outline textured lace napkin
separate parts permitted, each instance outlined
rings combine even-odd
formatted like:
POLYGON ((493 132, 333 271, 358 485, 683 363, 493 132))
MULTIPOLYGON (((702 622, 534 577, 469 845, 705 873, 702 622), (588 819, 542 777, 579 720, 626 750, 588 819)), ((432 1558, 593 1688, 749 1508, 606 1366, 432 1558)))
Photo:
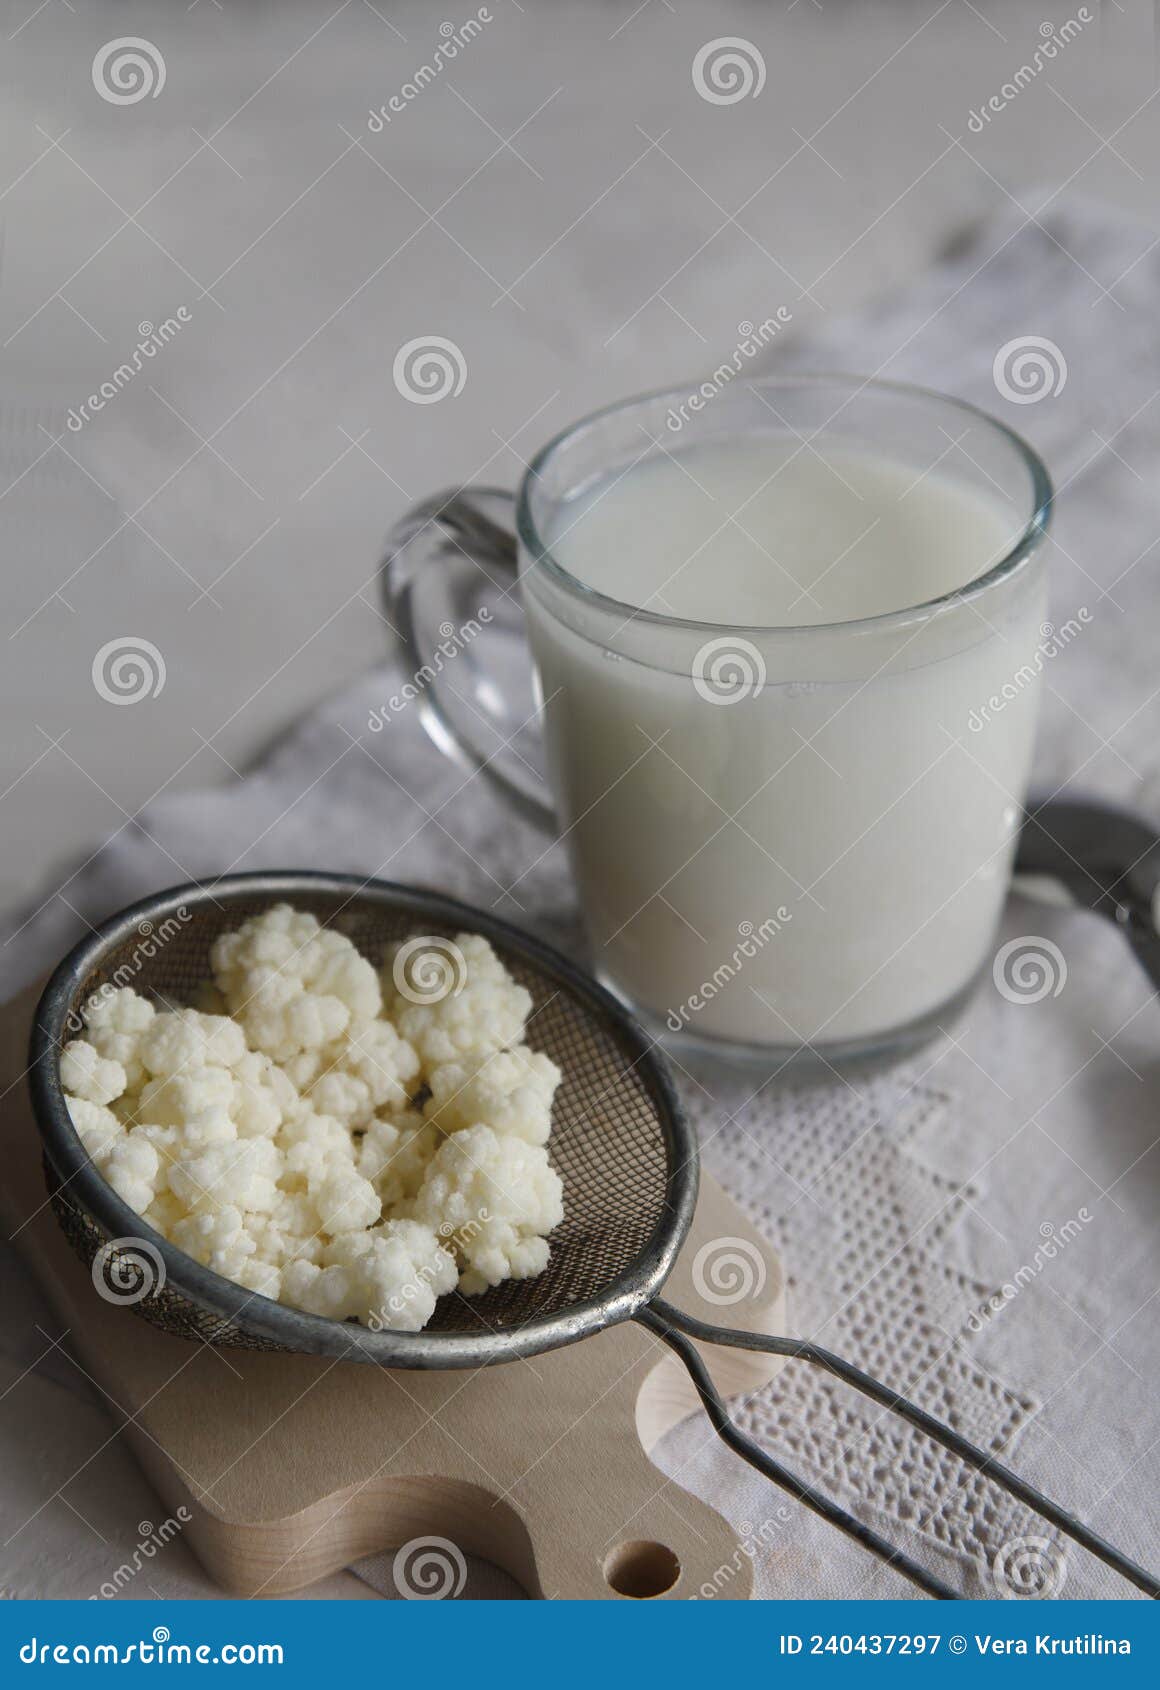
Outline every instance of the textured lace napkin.
MULTIPOLYGON (((1160 1560, 1156 1472, 1159 1248, 1156 1213, 1160 1019, 1153 994, 1116 933, 1095 915, 1013 897, 1002 936, 1048 940, 1058 993, 984 990, 959 1023, 907 1064, 841 1080, 683 1074, 681 1084, 710 1168, 780 1248, 791 1280, 793 1324, 877 1373, 1005 1459, 1148 1565, 1160 1560)), ((1053 623, 1079 618, 1083 632, 1047 663, 1036 786, 1098 792, 1160 818, 1156 643, 1160 355, 1155 330, 1160 254, 1139 229, 1075 206, 1028 225, 1021 218, 989 224, 898 298, 778 353, 780 366, 843 368, 921 382, 973 400, 1025 432, 1044 454, 1062 490, 1052 551, 1053 623)), ((241 868, 311 865, 430 884, 491 907, 577 952, 580 942, 563 858, 431 749, 412 708, 375 734, 367 723, 398 685, 398 672, 384 666, 308 717, 239 785, 156 800, 12 933, 0 954, 4 995, 50 963, 88 922, 155 887, 241 868)), ((841 1385, 795 1364, 737 1410, 743 1423, 791 1465, 974 1594, 1129 1595, 1129 1588, 980 1478, 841 1385)), ((766 1595, 907 1594, 911 1587, 732 1460, 695 1416, 670 1435, 659 1453, 664 1470, 723 1509, 738 1529, 737 1554, 706 1595, 721 1591, 749 1557, 766 1595)), ((389 1590, 389 1556, 362 1569, 372 1583, 389 1590)), ((631 1521, 609 1518, 609 1542, 631 1534, 631 1521)))

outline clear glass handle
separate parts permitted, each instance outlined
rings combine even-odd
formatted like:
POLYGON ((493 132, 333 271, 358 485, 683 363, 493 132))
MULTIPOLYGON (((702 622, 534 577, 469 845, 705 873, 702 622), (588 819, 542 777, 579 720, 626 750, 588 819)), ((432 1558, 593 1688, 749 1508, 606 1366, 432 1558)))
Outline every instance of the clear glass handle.
POLYGON ((539 685, 527 646, 517 587, 517 550, 513 524, 513 495, 497 488, 466 488, 438 494, 414 507, 390 532, 380 568, 386 616, 399 637, 409 673, 394 698, 418 709, 429 737, 444 754, 471 772, 484 775, 523 817, 552 835, 558 830, 543 772, 539 685))

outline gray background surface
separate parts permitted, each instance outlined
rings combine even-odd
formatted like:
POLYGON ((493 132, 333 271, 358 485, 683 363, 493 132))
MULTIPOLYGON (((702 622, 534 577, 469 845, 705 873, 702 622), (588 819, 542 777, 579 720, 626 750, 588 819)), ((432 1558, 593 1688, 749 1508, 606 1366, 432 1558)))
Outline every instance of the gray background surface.
POLYGON ((1092 4, 1093 23, 977 137, 967 119, 1033 52, 1044 19, 1062 23, 1079 9, 1009 0, 716 5, 648 0, 643 5, 494 0, 492 24, 379 135, 366 118, 432 56, 440 25, 470 12, 383 4, 120 4, 17 0, 0 6, 3 268, 0 283, 0 530, 3 552, 0 906, 29 897, 158 791, 229 780, 286 722, 383 651, 373 578, 380 536, 411 499, 461 477, 513 484, 532 449, 589 406, 711 368, 736 345, 738 325, 789 308, 793 332, 904 281, 986 210, 1053 204, 1061 189, 1147 213, 1155 209, 1159 113, 1151 0, 1092 4), (759 43, 768 71, 762 97, 717 107, 696 96, 689 67, 702 42, 731 33, 759 43), (94 694, 91 661, 107 640, 145 636, 164 654, 166 687, 140 709, 117 709, 94 694), (406 403, 390 379, 397 346, 430 333, 454 338, 469 370, 460 396, 428 407, 406 403), (93 55, 111 37, 142 33, 158 45, 167 65, 161 95, 122 107, 96 97, 93 55), (159 323, 183 304, 192 321, 96 419, 70 433, 66 414, 133 351, 141 322, 159 323))

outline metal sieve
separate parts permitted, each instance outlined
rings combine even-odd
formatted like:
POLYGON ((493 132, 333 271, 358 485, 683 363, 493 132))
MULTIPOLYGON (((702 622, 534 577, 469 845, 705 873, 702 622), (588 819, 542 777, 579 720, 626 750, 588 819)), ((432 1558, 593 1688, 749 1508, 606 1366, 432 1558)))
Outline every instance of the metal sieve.
POLYGON ((662 1058, 651 1040, 614 998, 551 948, 495 918, 437 894, 355 876, 294 872, 234 875, 204 886, 179 887, 136 903, 96 929, 57 967, 37 1007, 31 1041, 29 1087, 43 1143, 46 1180, 57 1221, 82 1260, 153 1281, 132 1309, 168 1332, 226 1346, 327 1355, 389 1368, 475 1368, 551 1350, 632 1318, 669 1346, 685 1364, 715 1430, 743 1459, 935 1597, 959 1594, 759 1447, 734 1425, 692 1340, 761 1351, 819 1366, 910 1422, 1155 1598, 1160 1581, 974 1445, 887 1386, 813 1343, 716 1327, 676 1309, 659 1295, 691 1225, 697 1192, 698 1150, 662 1058), (345 935, 377 966, 392 943, 419 933, 446 940, 465 930, 483 935, 534 1000, 528 1040, 558 1063, 563 1075, 554 1106, 550 1153, 564 1186, 565 1220, 552 1236, 550 1265, 537 1279, 503 1284, 478 1297, 444 1296, 422 1333, 379 1331, 298 1311, 246 1290, 196 1262, 154 1231, 114 1193, 92 1165, 72 1125, 59 1080, 59 1048, 81 1030, 83 1005, 101 986, 128 985, 168 1007, 190 1003, 210 975, 209 952, 217 935, 278 901, 289 901, 345 935))

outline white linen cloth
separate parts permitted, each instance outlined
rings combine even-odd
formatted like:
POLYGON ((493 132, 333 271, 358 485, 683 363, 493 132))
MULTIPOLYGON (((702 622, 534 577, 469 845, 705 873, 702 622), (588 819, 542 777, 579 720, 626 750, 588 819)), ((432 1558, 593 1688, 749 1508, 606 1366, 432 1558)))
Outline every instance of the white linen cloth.
MULTIPOLYGON (((1155 1223, 1160 1026, 1155 997, 1118 935, 1096 916, 1012 898, 1004 935, 1039 934, 1057 944, 1068 965, 1065 990, 1038 1003, 1010 1004, 988 985, 949 1034, 905 1063, 867 1077, 771 1083, 755 1091, 752 1076, 681 1081, 709 1167, 779 1245, 791 1279, 795 1326, 867 1366, 992 1449, 1148 1565, 1160 1560, 1156 1440, 1160 1240, 1155 1223), (971 1315, 1006 1283, 1020 1287, 1000 1313, 973 1331, 971 1315)), ((1053 621, 1090 611, 1084 633, 1048 666, 1035 785, 1100 793, 1160 818, 1160 745, 1156 732, 1156 458, 1160 443, 1155 307, 1160 257, 1137 228, 1074 204, 1027 228, 1020 217, 990 223, 900 296, 777 352, 778 367, 848 368, 924 383, 973 400, 1022 429, 1042 451, 1062 488, 1052 545, 1053 621), (1037 403, 1018 405, 997 395, 991 361, 1002 344, 1025 333, 1050 339, 1068 364, 1066 385, 1037 403), (1120 277, 1113 302, 1091 280, 1120 277)), ((367 719, 399 685, 398 669, 384 665, 305 718, 250 775, 223 789, 158 797, 13 930, 0 954, 4 996, 48 966, 88 923, 156 887, 244 868, 309 865, 427 884, 487 905, 577 952, 579 939, 563 857, 430 747, 412 707, 375 735, 367 719), (499 896, 519 876, 519 908, 499 896)), ((1065 1597, 1130 1594, 1125 1585, 959 1464, 845 1388, 796 1365, 739 1409, 742 1422, 802 1473, 976 1595, 995 1593, 994 1558, 1045 1567, 1047 1588, 1065 1597)), ((737 1526, 740 1555, 755 1554, 760 1591, 773 1595, 907 1594, 910 1587, 740 1466, 696 1416, 668 1437, 660 1454, 665 1470, 721 1508, 737 1526)), ((10 1317, 35 1305, 9 1262, 10 1317)), ((609 1519, 609 1540, 631 1534, 631 1522, 609 1519)), ((386 1590, 389 1557, 366 1570, 386 1590)))

